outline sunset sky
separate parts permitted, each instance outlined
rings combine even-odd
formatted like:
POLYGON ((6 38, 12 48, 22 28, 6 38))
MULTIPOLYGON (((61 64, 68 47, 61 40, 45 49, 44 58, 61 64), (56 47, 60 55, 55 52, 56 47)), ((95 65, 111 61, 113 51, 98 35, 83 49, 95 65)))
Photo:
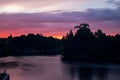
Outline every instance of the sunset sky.
POLYGON ((106 34, 110 34, 113 35, 117 33, 120 33, 120 0, 0 0, 0 37, 6 37, 11 34, 14 36, 18 36, 22 34, 33 33, 41 33, 46 36, 52 36, 60 38, 61 37, 67 33, 70 29, 74 29, 74 26, 79 24, 80 23, 86 22, 90 24, 92 31, 94 31, 98 29, 102 29, 106 34))

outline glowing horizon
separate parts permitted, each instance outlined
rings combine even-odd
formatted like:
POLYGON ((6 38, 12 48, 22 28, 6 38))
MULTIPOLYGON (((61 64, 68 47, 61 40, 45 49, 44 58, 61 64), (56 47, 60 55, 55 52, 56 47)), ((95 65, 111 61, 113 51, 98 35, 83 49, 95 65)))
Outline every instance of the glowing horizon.
MULTIPOLYGON (((13 36, 11 37, 18 37, 22 35, 27 35, 30 33, 27 33, 28 34, 8 34, 10 35, 6 34, 5 34, 1 36, 0 37, 1 38, 7 38, 11 35, 13 36)), ((51 37, 52 35, 53 38, 62 39, 63 36, 59 35, 53 35, 41 34, 46 37, 51 37)), ((31 33, 30 34, 36 34, 34 35, 39 34, 41 33, 39 33, 31 33)))
POLYGON ((101 29, 107 34, 115 34, 120 33, 120 7, 119 3, 120 4, 119 0, 99 0, 101 1, 95 0, 73 0, 75 1, 69 0, 50 0, 52 1, 46 0, 29 0, 31 1, 25 0, 11 0, 11 2, 8 0, 0 1, 0 37, 6 37, 10 35, 11 34, 13 34, 13 36, 18 36, 23 34, 32 33, 41 33, 46 36, 52 36, 60 38, 68 32, 71 28, 72 30, 74 26, 79 24, 85 22, 91 25, 91 27, 92 31, 96 31, 97 29, 101 29))

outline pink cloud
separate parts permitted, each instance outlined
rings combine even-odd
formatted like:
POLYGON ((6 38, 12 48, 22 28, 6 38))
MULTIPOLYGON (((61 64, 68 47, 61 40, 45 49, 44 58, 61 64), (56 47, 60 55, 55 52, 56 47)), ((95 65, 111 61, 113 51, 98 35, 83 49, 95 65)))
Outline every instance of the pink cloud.
MULTIPOLYGON (((13 5, 21 7, 22 9, 20 12, 28 13, 39 12, 51 11, 58 10, 68 11, 70 10, 75 11, 84 10, 88 8, 95 7, 93 8, 103 7, 107 7, 106 5, 110 5, 108 4, 104 5, 107 0, 98 0, 100 1, 96 0, 0 0, 0 9, 3 10, 1 9, 7 6, 8 7, 11 5, 13 5), (97 5, 96 7, 96 3, 100 3, 97 5)), ((107 6, 109 7, 111 6, 107 6)))
POLYGON ((9 35, 11 33, 15 35, 25 34, 30 33, 42 33, 46 35, 59 35, 63 36, 66 33, 76 25, 82 22, 87 22, 92 26, 92 30, 101 29, 106 32, 106 33, 111 34, 119 33, 120 31, 120 13, 120 9, 119 7, 116 9, 89 9, 85 11, 80 11, 62 12, 50 12, 32 13, 24 13, 4 14, 0 14, 0 34, 1 36, 5 34, 5 35, 9 35))

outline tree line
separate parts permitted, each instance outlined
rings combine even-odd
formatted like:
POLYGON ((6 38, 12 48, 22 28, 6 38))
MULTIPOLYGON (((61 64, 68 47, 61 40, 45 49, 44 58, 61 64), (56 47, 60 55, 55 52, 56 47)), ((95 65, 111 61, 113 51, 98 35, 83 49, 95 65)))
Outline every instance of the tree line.
POLYGON ((62 55, 62 59, 65 60, 72 60, 83 61, 90 62, 88 61, 95 62, 107 62, 120 63, 120 34, 117 34, 114 36, 107 35, 99 29, 97 31, 93 32, 91 31, 90 26, 90 25, 86 23, 83 23, 79 25, 74 27, 76 30, 76 31, 74 35, 71 29, 69 32, 68 34, 67 32, 67 35, 63 37, 62 41, 63 45, 62 50, 63 48, 62 55))
POLYGON ((8 38, 1 38, 0 41, 0 56, 14 56, 29 55, 51 55, 60 54, 60 40, 52 37, 46 37, 41 34, 35 34, 37 35, 30 33, 27 35, 23 35, 16 37, 12 37, 12 35, 8 36, 8 38))
POLYGON ((51 37, 46 37, 41 34, 34 34, 30 33, 26 35, 22 35, 17 37, 12 37, 12 35, 8 36, 8 38, 0 38, 0 56, 16 56, 33 55, 53 55, 60 54, 62 60, 69 60, 84 61, 89 62, 87 61, 96 62, 114 62, 119 63, 120 61, 120 34, 116 34, 115 36, 106 35, 102 30, 98 29, 97 31, 93 32, 91 31, 90 26, 90 25, 86 23, 82 23, 82 24, 75 26, 76 31, 74 34, 72 30, 71 30, 61 39, 59 39, 51 37))

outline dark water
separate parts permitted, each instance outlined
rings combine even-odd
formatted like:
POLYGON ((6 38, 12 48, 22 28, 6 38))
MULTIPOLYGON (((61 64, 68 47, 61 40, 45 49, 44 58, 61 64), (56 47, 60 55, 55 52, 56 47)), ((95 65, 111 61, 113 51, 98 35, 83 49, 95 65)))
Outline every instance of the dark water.
POLYGON ((0 72, 2 72, 4 68, 6 68, 8 73, 10 74, 11 80, 120 80, 120 66, 116 65, 106 64, 108 65, 102 65, 82 63, 64 63, 60 61, 60 57, 58 56, 47 57, 45 56, 35 56, 33 57, 12 57, 0 58, 0 72))

